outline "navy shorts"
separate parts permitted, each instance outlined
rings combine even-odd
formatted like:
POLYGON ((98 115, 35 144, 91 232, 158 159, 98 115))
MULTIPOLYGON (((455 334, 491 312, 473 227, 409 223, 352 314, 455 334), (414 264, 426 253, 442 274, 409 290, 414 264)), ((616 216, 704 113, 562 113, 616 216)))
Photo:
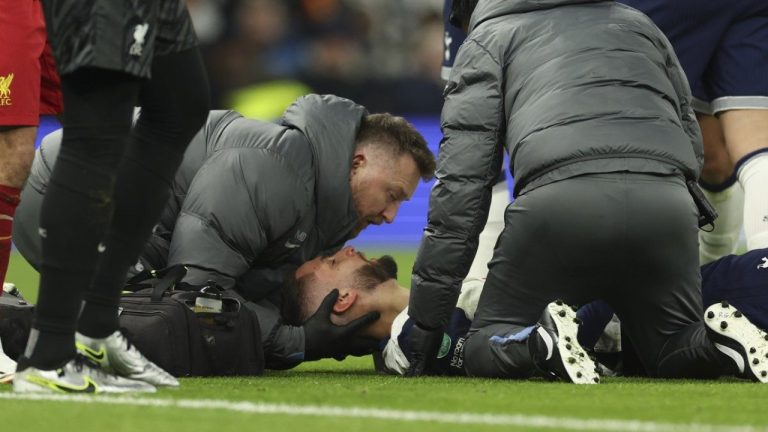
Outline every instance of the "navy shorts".
POLYGON ((735 109, 768 109, 768 0, 618 0, 643 12, 650 17, 666 35, 672 44, 689 81, 694 99, 694 110, 709 114, 735 109))
POLYGON ((757 249, 741 255, 730 255, 705 265, 701 267, 703 304, 705 308, 712 304, 725 300, 732 304, 738 309, 754 324, 764 329, 768 329, 768 249, 757 249))

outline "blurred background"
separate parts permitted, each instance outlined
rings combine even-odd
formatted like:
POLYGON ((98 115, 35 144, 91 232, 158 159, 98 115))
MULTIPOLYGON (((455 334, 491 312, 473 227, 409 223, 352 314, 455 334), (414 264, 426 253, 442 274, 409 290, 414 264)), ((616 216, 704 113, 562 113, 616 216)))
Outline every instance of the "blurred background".
MULTIPOLYGON (((210 82, 214 109, 233 109, 248 117, 270 121, 277 119, 294 100, 307 93, 333 94, 348 98, 367 107, 370 112, 387 112, 406 117, 424 135, 435 155, 442 135, 439 126, 443 84, 440 77, 443 54, 443 0, 186 0, 199 39, 210 82)), ((420 184, 412 200, 402 204, 395 224, 371 227, 349 243, 375 256, 385 252, 395 255, 400 264, 402 284, 409 286, 410 268, 426 222, 430 184, 420 184)), ((35 299, 34 289, 38 283, 37 275, 18 254, 13 254, 7 280, 16 283, 31 300, 35 299)), ((43 117, 37 141, 60 125, 54 118, 43 117)))
POLYGON ((188 0, 189 10, 199 38, 210 78, 214 107, 234 108, 250 118, 276 118, 290 102, 305 93, 330 93, 349 98, 367 107, 370 111, 432 116, 439 114, 442 101, 439 73, 443 55, 442 0, 188 0))
MULTIPOLYGON (((440 140, 439 115, 442 104, 442 83, 440 76, 443 52, 442 0, 188 0, 189 9, 200 40, 211 83, 214 106, 234 109, 249 118, 276 119, 292 101, 306 93, 333 94, 348 98, 367 107, 370 112, 388 112, 407 117, 425 136, 435 154, 440 140)), ((410 249, 417 247, 426 220, 429 186, 421 184, 411 202, 402 206, 396 223, 390 226, 372 227, 351 243, 361 248, 380 247, 410 249)))
MULTIPOLYGON (((370 112, 388 112, 406 117, 424 136, 435 154, 442 136, 439 126, 443 84, 439 76, 444 54, 442 9, 444 0, 187 0, 209 75, 214 109, 233 109, 250 118, 274 121, 295 98, 308 93, 333 94, 351 99, 367 107, 370 112)), ((395 224, 370 227, 349 243, 373 256, 383 253, 393 254, 400 264, 401 285, 410 286, 410 270, 427 218, 430 183, 420 183, 413 198, 402 205, 395 224)), ((23 288, 26 295, 34 296, 30 289, 37 286, 37 275, 18 254, 13 254, 8 279, 23 288)), ((38 139, 59 126, 55 119, 43 117, 38 139)))

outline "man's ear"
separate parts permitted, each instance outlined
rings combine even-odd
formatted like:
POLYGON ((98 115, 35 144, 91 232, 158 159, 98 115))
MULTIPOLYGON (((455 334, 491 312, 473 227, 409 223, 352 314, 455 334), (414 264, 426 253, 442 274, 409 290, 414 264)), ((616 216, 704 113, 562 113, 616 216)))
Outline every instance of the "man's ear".
POLYGON ((358 297, 358 294, 356 290, 341 290, 340 294, 335 303, 333 307, 333 312, 339 314, 343 313, 349 309, 356 301, 358 297))
POLYGON ((366 156, 362 149, 356 149, 352 161, 351 168, 352 174, 358 169, 364 167, 367 162, 366 156))

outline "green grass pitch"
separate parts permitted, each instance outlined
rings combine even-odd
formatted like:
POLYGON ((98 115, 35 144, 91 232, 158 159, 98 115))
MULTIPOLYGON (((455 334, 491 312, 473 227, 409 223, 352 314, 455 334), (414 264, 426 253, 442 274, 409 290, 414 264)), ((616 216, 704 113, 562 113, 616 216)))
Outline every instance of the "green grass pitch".
MULTIPOLYGON (((9 386, 0 386, 0 432, 26 431, 132 431, 385 431, 568 430, 663 431, 749 431, 768 430, 768 387, 732 379, 713 381, 675 381, 614 378, 595 386, 581 386, 537 380, 515 381, 457 378, 429 378, 409 379, 376 375, 369 358, 353 358, 343 362, 329 361, 311 362, 291 371, 269 372, 263 377, 182 379, 182 388, 145 396, 20 399, 12 394, 9 386)), ((34 299, 38 275, 14 255, 8 280, 15 282, 29 299, 34 299)), ((407 285, 413 258, 413 251, 393 253, 400 266, 400 283, 407 285)), ((365 251, 374 256, 377 251, 365 251)))

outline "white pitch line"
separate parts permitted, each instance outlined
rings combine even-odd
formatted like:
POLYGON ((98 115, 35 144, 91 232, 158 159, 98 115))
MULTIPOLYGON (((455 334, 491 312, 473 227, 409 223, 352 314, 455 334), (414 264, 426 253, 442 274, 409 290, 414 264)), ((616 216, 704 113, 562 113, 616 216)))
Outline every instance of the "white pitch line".
POLYGON ((563 417, 516 414, 509 415, 454 412, 421 411, 357 407, 262 403, 208 399, 171 399, 82 395, 30 394, 18 394, 7 392, 0 392, 0 399, 38 401, 70 402, 92 404, 162 407, 199 410, 203 409, 238 412, 252 414, 277 414, 294 416, 341 417, 410 422, 435 422, 453 424, 469 424, 523 427, 554 428, 574 430, 625 431, 634 432, 755 432, 768 430, 745 425, 715 425, 695 423, 666 423, 636 420, 563 417))

